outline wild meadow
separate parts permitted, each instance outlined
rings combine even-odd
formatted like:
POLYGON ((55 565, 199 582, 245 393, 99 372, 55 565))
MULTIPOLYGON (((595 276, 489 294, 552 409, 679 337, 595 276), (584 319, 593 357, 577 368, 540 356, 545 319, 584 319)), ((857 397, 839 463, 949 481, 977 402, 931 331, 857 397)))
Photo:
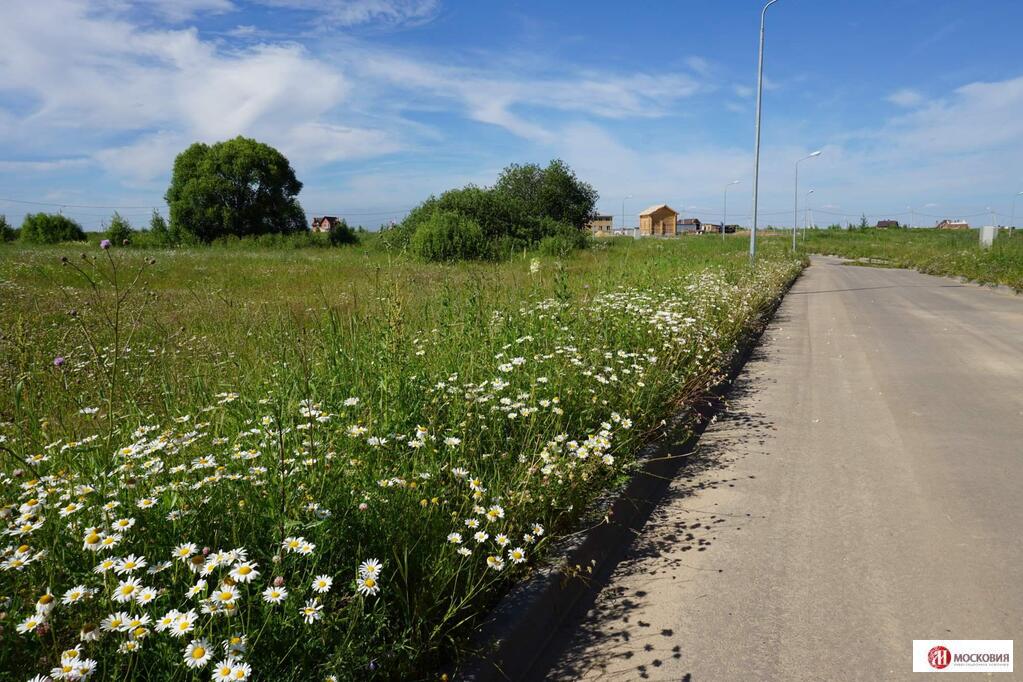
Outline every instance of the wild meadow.
POLYGON ((691 238, 668 241, 613 240, 563 259, 526 254, 500 263, 425 264, 412 262, 373 243, 342 249, 101 249, 98 245, 0 246, 0 517, 0 679, 281 680, 437 679, 439 665, 458 658, 473 627, 514 580, 522 580, 595 497, 621 483, 652 429, 717 383, 728 359, 802 267, 784 252, 783 240, 765 240, 759 265, 749 268, 744 239, 691 238))
POLYGON ((1002 230, 990 249, 980 249, 978 230, 897 229, 893 230, 858 229, 849 231, 839 230, 810 230, 803 246, 810 251, 856 259, 873 259, 891 267, 916 269, 929 274, 963 277, 982 284, 1003 284, 1023 293, 1023 232, 1002 230))

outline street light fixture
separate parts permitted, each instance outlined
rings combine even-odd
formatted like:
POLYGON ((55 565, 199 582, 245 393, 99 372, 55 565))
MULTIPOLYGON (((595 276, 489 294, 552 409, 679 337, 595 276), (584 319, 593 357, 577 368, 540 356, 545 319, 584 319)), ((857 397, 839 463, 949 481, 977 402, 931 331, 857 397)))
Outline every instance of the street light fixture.
POLYGON ((756 236, 758 220, 758 194, 759 172, 760 138, 761 111, 762 91, 766 11, 778 0, 770 0, 764 6, 762 12, 759 39, 758 68, 755 126, 755 151, 753 189, 752 224, 750 242, 750 260, 754 261, 756 254, 756 236))
POLYGON ((796 161, 795 166, 795 178, 794 201, 794 217, 792 231, 792 251, 795 252, 796 248, 796 235, 798 220, 798 171, 799 163, 808 159, 816 157, 822 153, 820 149, 796 161))
POLYGON ((724 189, 723 216, 721 230, 722 241, 724 241, 725 235, 725 231, 727 212, 727 192, 730 186, 735 185, 740 183, 740 180, 734 180, 726 185, 724 189))

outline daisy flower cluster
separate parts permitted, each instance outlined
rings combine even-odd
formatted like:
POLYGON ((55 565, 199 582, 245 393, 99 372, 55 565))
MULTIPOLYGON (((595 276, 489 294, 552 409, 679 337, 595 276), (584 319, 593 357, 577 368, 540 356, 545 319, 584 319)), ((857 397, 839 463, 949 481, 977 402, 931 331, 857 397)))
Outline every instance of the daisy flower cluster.
MULTIPOLYGON (((237 384, 210 375, 187 410, 165 413, 99 400, 80 400, 64 428, 58 414, 40 414, 31 426, 0 424, 0 487, 0 627, 8 645, 0 648, 0 672, 43 680, 179 678, 209 680, 363 678, 375 672, 392 679, 413 676, 421 662, 394 654, 407 651, 435 660, 508 582, 523 578, 557 535, 573 528, 586 506, 629 474, 640 445, 661 419, 717 381, 727 359, 797 267, 767 260, 756 270, 711 270, 647 283, 580 291, 575 297, 523 294, 494 309, 462 311, 453 321, 429 307, 409 330, 399 302, 383 297, 371 304, 388 324, 362 320, 377 336, 348 337, 331 310, 315 310, 325 321, 313 342, 278 319, 270 350, 282 353, 248 383, 233 350, 214 352, 210 365, 237 384)), ((69 383, 99 381, 116 354, 101 345, 94 363, 82 347, 71 347, 43 370, 69 383)), ((142 377, 159 385, 162 350, 138 346, 115 356, 142 377)), ((179 341, 180 350, 208 348, 198 337, 179 341)), ((540 286, 539 265, 529 286, 540 286)))

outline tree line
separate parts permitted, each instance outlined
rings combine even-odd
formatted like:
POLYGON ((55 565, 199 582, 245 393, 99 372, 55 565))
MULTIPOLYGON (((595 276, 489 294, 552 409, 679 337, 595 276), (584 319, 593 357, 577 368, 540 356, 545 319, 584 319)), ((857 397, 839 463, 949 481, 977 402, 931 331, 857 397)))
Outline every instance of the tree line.
MULTIPOLYGON (((413 209, 403 221, 381 237, 387 247, 398 248, 424 260, 439 261, 472 259, 495 260, 520 250, 534 248, 557 255, 588 245, 586 224, 593 213, 598 196, 594 187, 580 180, 564 161, 552 160, 548 165, 514 164, 505 167, 492 187, 465 186, 432 196, 413 209)), ((138 243, 147 246, 170 246, 252 239, 268 242, 309 233, 309 224, 297 197, 303 186, 287 158, 272 146, 241 136, 214 144, 194 143, 176 157, 165 199, 169 208, 169 221, 154 210, 146 228, 138 230, 116 211, 105 225, 103 235, 114 245, 138 243)), ((61 214, 35 213, 26 215, 17 231, 0 215, 0 241, 19 240, 30 243, 55 243, 86 240, 87 236, 79 222, 61 214)), ((330 229, 325 241, 333 246, 357 243, 360 235, 341 219, 330 229)))

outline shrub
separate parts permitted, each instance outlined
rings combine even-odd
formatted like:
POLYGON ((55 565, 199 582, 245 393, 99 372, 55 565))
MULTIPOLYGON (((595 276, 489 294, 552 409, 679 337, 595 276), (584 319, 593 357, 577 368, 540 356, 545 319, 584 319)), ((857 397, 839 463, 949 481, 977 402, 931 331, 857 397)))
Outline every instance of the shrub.
POLYGON ((47 244, 75 241, 86 241, 86 235, 80 224, 69 218, 60 214, 35 213, 26 215, 23 221, 20 232, 20 239, 28 243, 47 244))
POLYGON ((130 223, 115 211, 105 232, 105 237, 111 241, 113 245, 121 245, 128 241, 130 241, 135 232, 130 223))
POLYGON ((578 179, 574 172, 561 159, 554 159, 544 169, 536 164, 511 164, 503 170, 493 190, 499 195, 509 198, 524 209, 527 214, 539 218, 546 217, 579 228, 584 227, 594 210, 598 194, 592 186, 578 179))
POLYGON ((0 242, 9 242, 17 239, 18 233, 8 222, 5 215, 0 214, 0 242))
POLYGON ((451 211, 437 210, 424 222, 418 226, 410 241, 413 254, 426 261, 449 261, 483 259, 490 257, 483 230, 475 220, 451 211))
POLYGON ((359 241, 358 237, 353 229, 349 227, 346 220, 342 219, 333 223, 328 233, 328 241, 331 246, 339 246, 355 244, 359 241))
POLYGON ((565 228, 581 230, 593 210, 598 195, 591 186, 579 180, 563 161, 554 160, 545 169, 535 164, 506 166, 493 189, 471 185, 431 197, 412 210, 400 226, 385 231, 381 240, 386 247, 398 250, 408 248, 422 226, 432 219, 437 212, 451 212, 477 223, 486 242, 486 258, 503 258, 519 250, 533 247, 546 237, 563 234, 558 250, 579 242, 575 235, 561 231, 565 228))

